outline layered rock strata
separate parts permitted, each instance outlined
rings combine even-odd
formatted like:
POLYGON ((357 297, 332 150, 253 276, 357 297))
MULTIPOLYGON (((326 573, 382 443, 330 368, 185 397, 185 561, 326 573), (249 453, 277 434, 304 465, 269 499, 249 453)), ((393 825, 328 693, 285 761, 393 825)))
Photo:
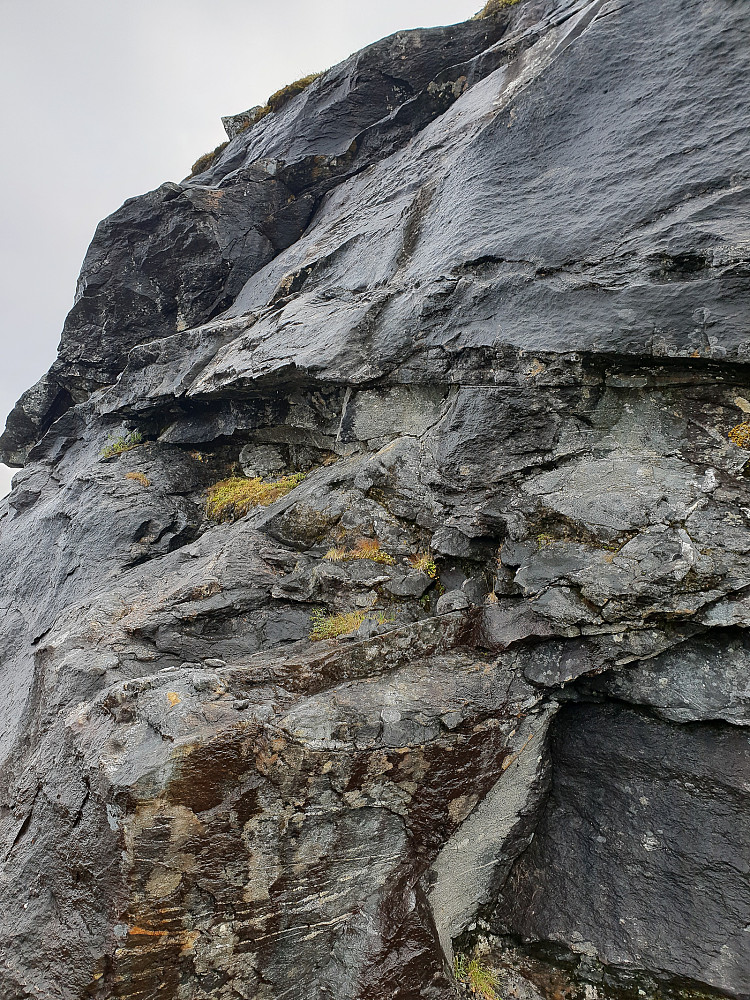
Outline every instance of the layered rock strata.
POLYGON ((0 982, 4 999, 443 1000, 455 995, 454 956, 475 957, 498 981, 497 992, 526 1000, 750 997, 750 485, 749 8, 738 0, 525 0, 463 25, 395 34, 331 69, 281 109, 238 133, 205 172, 128 202, 96 230, 52 370, 16 404, 0 443, 4 460, 23 467, 0 511, 0 982), (206 491, 227 477, 273 479, 306 474, 287 495, 222 524, 206 516, 206 491), (352 627, 336 638, 317 639, 315 624, 344 614, 352 627))

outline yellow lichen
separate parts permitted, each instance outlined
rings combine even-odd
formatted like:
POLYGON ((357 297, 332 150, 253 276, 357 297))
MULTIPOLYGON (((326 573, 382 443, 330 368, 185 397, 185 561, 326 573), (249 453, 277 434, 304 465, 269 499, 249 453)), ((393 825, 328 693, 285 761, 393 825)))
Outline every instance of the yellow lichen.
POLYGON ((144 487, 149 487, 151 484, 150 480, 145 476, 145 474, 139 471, 134 471, 126 474, 125 478, 137 482, 144 487))
POLYGON ((744 449, 750 449, 750 423, 743 423, 735 426, 728 432, 728 437, 735 445, 744 449))
POLYGON ((324 557, 327 561, 337 562, 366 559, 383 564, 391 565, 395 564, 395 559, 380 548, 380 542, 376 539, 360 539, 353 549, 338 547, 332 548, 327 551, 324 557))
POLYGON ((471 959, 463 955, 458 955, 454 960, 454 973, 457 981, 468 987, 473 994, 487 1000, 500 1000, 496 991, 499 985, 498 977, 494 972, 481 964, 477 958, 471 959))
POLYGON ((276 500, 288 494, 304 480, 305 473, 298 473, 265 483, 261 478, 247 479, 240 477, 235 477, 218 482, 208 490, 205 511, 207 517, 218 522, 235 520, 245 515, 252 509, 259 506, 267 506, 276 500))

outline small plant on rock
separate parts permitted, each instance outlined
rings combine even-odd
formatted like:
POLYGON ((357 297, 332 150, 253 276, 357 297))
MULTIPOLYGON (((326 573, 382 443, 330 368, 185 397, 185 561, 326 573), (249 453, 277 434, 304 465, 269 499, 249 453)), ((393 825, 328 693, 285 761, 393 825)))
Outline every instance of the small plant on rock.
POLYGON ((537 546, 539 550, 551 544, 555 539, 551 534, 545 533, 541 533, 536 536, 537 546))
POLYGON ((499 1000, 497 990, 499 983, 497 975, 491 970, 482 965, 477 958, 470 959, 464 955, 457 955, 454 960, 454 974, 457 981, 470 989, 473 994, 487 1000, 499 1000))
POLYGON ((413 568, 426 574, 431 579, 436 579, 437 573, 437 567, 434 561, 433 555, 429 552, 416 554, 410 557, 409 561, 413 568))
POLYGON ((368 617, 382 626, 395 620, 385 612, 375 612, 364 610, 358 610, 332 615, 320 610, 315 610, 311 616, 311 631, 308 637, 313 641, 334 639, 342 635, 350 634, 358 629, 368 617))
POLYGON ((215 161, 228 144, 226 141, 217 146, 214 150, 204 154, 196 160, 191 169, 190 176, 193 177, 207 170, 215 161))
POLYGON ((218 522, 237 520, 256 507, 268 505, 291 492, 305 479, 305 473, 297 473, 269 482, 264 482, 261 478, 247 479, 240 477, 235 477, 218 482, 208 490, 205 511, 207 517, 218 522))
POLYGON ((348 634, 357 630, 365 619, 367 612, 363 610, 352 611, 333 615, 329 615, 322 611, 318 610, 311 614, 311 623, 312 627, 309 636, 312 641, 318 641, 337 638, 342 635, 348 634))
POLYGON ((134 471, 126 474, 125 478, 139 483, 144 488, 150 487, 151 481, 147 478, 145 474, 139 471, 134 471))
POLYGON ((352 550, 340 547, 335 547, 328 550, 324 557, 327 561, 340 562, 364 559, 387 565, 395 565, 395 559, 380 548, 380 542, 376 539, 360 539, 352 550))
POLYGON ((282 87, 268 98, 266 104, 258 108, 241 127, 241 131, 245 131, 257 123, 269 114, 278 112, 295 97, 306 89, 317 79, 322 76, 322 72, 315 72, 282 87))
POLYGON ((101 457, 106 458, 110 458, 115 457, 138 446, 143 443, 143 437, 141 433, 136 430, 127 435, 121 436, 109 442, 101 451, 101 457))

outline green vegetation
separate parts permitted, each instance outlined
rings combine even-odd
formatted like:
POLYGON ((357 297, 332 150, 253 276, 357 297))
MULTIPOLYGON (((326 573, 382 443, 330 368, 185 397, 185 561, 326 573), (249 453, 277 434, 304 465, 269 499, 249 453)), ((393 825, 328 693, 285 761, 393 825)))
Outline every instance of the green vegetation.
POLYGON ((228 140, 217 146, 213 151, 204 154, 197 159, 193 165, 189 176, 195 176, 207 170, 215 161, 228 144, 228 140))
MULTIPOLYGON (((242 128, 243 132, 271 113, 276 113, 323 74, 319 72, 310 74, 282 87, 268 98, 266 104, 257 110, 242 128)), ((190 177, 195 176, 210 168, 228 144, 228 140, 217 146, 213 151, 205 153, 196 160, 191 169, 190 177)))
POLYGON ((728 433, 728 437, 735 445, 744 449, 750 449, 750 423, 743 423, 733 427, 728 433))
POLYGON ((545 533, 541 533, 536 536, 537 546, 539 550, 546 546, 551 544, 555 539, 551 534, 545 533))
POLYGON ((432 579, 436 579, 437 573, 437 567, 434 561, 432 554, 429 552, 416 554, 410 557, 410 562, 413 568, 422 572, 432 579))
POLYGON ((519 2, 519 0, 488 0, 484 7, 472 19, 477 20, 494 16, 504 9, 512 6, 519 2))
POLYGON ((456 980, 470 989, 473 994, 487 1000, 499 1000, 496 990, 499 985, 497 975, 491 970, 482 965, 477 958, 471 959, 464 955, 457 955, 454 960, 454 972, 456 980))
POLYGON ((240 477, 234 477, 219 482, 208 489, 205 511, 207 517, 218 522, 233 521, 245 515, 254 507, 266 506, 289 493, 305 479, 305 473, 298 473, 265 483, 261 478, 247 479, 240 477))
POLYGON ((322 76, 322 72, 310 74, 282 87, 268 98, 266 104, 258 109, 242 128, 242 132, 251 127, 269 114, 278 112, 295 97, 306 89, 317 79, 322 76))
POLYGON ((324 558, 329 561, 337 562, 366 559, 383 564, 391 565, 395 564, 395 559, 390 555, 382 550, 377 539, 359 539, 354 549, 332 548, 327 551, 324 558))
POLYGON ((127 435, 121 436, 109 442, 101 451, 101 457, 106 458, 111 458, 119 455, 138 446, 143 443, 143 435, 138 431, 134 431, 127 435))
POLYGON ((322 611, 316 609, 311 616, 311 631, 308 637, 313 641, 334 639, 342 635, 349 634, 357 630, 366 618, 371 618, 379 624, 386 624, 394 619, 383 612, 376 612, 361 610, 346 612, 335 615, 329 615, 322 611))
POLYGON ((145 488, 149 487, 151 484, 150 480, 145 475, 145 474, 139 471, 134 471, 126 474, 125 478, 137 482, 145 488))
POLYGON ((306 89, 317 79, 322 76, 322 72, 316 72, 305 76, 281 88, 268 98, 266 106, 273 112, 277 112, 295 97, 306 89))

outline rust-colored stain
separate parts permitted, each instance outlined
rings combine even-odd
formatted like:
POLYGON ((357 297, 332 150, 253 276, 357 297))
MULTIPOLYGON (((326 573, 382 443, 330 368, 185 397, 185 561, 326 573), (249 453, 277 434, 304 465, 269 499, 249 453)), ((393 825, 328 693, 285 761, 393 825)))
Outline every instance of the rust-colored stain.
POLYGON ((168 691, 167 694, 167 698, 171 706, 175 706, 181 702, 179 695, 175 692, 168 691))
POLYGON ((128 933, 130 935, 142 935, 160 937, 165 936, 169 933, 165 930, 155 930, 141 927, 135 924, 133 927, 129 928, 128 933))

